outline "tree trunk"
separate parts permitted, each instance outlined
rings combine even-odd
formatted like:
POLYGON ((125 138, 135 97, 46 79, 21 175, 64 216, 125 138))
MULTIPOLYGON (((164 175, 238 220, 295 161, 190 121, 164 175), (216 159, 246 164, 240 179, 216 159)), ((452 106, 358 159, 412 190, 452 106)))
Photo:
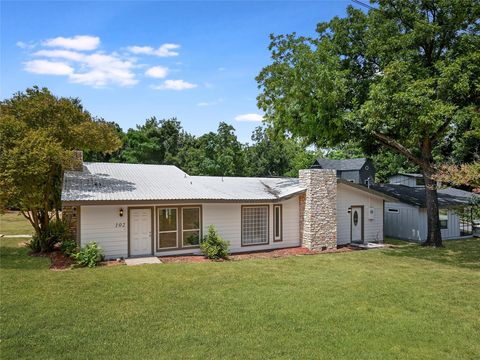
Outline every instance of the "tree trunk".
POLYGON ((426 192, 426 196, 427 218, 428 229, 427 238, 423 245, 428 246, 442 247, 441 229, 440 224, 439 214, 439 210, 436 181, 432 180, 431 175, 424 172, 424 176, 426 192))
POLYGON ((433 160, 430 141, 427 137, 421 145, 422 169, 424 178, 426 197, 427 221, 427 238, 423 245, 428 246, 443 247, 441 235, 441 231, 439 215, 439 210, 437 189, 437 185, 436 181, 432 179, 434 171, 433 164, 433 160))

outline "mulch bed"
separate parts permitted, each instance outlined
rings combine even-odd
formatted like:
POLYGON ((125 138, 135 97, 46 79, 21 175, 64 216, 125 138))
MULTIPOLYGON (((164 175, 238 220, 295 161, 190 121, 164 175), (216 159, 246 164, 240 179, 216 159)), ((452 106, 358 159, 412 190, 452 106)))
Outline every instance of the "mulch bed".
MULTIPOLYGON (((59 251, 55 251, 51 253, 45 253, 31 254, 31 256, 36 256, 51 257, 51 262, 50 269, 54 271, 61 271, 70 269, 76 265, 75 260, 59 251)), ((106 261, 103 261, 97 264, 97 266, 112 266, 125 265, 123 260, 116 261, 118 260, 110 260, 106 261)))
POLYGON ((59 251, 55 251, 51 253, 50 254, 51 260, 52 262, 50 268, 52 270, 57 271, 70 269, 71 267, 75 262, 72 258, 67 256, 61 252, 59 251))
MULTIPOLYGON (((230 261, 238 261, 250 259, 279 258, 291 256, 313 255, 326 253, 349 252, 357 249, 347 246, 336 248, 337 249, 328 249, 321 251, 315 251, 302 247, 298 247, 283 249, 272 250, 253 252, 233 254, 227 259, 230 261)), ((224 260, 211 260, 206 258, 201 255, 189 255, 187 256, 172 256, 160 257, 161 263, 198 263, 205 262, 226 261, 224 260)))

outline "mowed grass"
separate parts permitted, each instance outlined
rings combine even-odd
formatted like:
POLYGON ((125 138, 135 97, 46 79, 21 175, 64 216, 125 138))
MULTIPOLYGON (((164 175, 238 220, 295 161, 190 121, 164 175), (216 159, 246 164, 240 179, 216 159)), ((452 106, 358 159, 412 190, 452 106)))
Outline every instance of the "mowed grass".
POLYGON ((11 235, 20 235, 18 234, 27 235, 31 235, 34 231, 32 225, 28 221, 21 213, 14 211, 8 211, 3 214, 0 214, 0 234, 11 235))
POLYGON ((446 243, 446 249, 424 249, 412 244, 392 249, 230 262, 105 267, 57 272, 49 270, 50 259, 27 256, 27 249, 18 246, 19 239, 1 238, 1 267, 1 359, 8 359, 342 359, 478 359, 480 355, 480 240, 476 239, 446 243))

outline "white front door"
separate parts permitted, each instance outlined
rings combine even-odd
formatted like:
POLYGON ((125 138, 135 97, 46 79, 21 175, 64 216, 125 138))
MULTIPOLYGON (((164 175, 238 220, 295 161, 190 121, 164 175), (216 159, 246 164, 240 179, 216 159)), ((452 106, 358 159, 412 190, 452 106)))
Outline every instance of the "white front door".
POLYGON ((363 219, 363 207, 356 206, 352 206, 351 209, 351 242, 363 243, 363 223, 362 225, 363 219))
POLYGON ((152 255, 152 229, 151 208, 146 208, 144 209, 130 209, 129 215, 130 217, 129 221, 130 249, 130 256, 152 255))

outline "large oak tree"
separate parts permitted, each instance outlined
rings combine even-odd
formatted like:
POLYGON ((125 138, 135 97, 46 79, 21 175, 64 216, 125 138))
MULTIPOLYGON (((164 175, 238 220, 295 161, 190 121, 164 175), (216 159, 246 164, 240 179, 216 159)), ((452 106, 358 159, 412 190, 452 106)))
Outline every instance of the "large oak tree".
POLYGON ((353 139, 360 141, 364 149, 370 152, 377 146, 383 146, 401 154, 420 168, 425 178, 428 220, 427 245, 442 246, 440 229, 436 183, 433 178, 437 165, 434 155, 435 149, 447 135, 462 126, 469 128, 477 126, 480 115, 480 21, 480 2, 476 0, 371 0, 371 9, 367 12, 348 6, 346 18, 336 17, 329 22, 318 24, 316 37, 306 37, 295 34, 272 36, 270 46, 272 63, 264 68, 257 78, 261 93, 258 97, 258 104, 265 112, 266 119, 279 131, 289 132, 321 147, 334 146, 353 139))

